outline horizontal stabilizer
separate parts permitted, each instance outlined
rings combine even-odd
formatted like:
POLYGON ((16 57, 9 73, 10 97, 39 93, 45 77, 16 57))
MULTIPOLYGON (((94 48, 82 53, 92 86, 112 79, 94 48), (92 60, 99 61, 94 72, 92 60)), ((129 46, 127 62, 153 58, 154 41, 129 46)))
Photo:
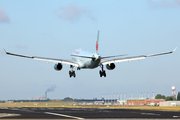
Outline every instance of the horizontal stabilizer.
MULTIPOLYGON (((101 57, 101 59, 103 59, 115 57, 126 56, 128 54, 124 54, 122 55, 111 56, 101 57)), ((94 56, 90 57, 88 56, 84 56, 74 55, 70 55, 72 56, 85 58, 90 58, 94 59, 96 57, 94 56)))
POLYGON ((101 59, 103 59, 115 57, 125 56, 129 54, 124 54, 122 55, 111 56, 101 57, 101 59))
POLYGON ((96 58, 94 56, 90 57, 88 56, 84 56, 74 55, 70 55, 72 56, 85 58, 96 58))

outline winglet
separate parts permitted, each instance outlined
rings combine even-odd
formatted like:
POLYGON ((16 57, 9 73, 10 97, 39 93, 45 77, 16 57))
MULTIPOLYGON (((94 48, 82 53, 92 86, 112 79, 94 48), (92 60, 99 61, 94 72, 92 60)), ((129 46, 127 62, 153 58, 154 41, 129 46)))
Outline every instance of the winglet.
POLYGON ((6 54, 7 54, 7 51, 3 48, 6 54))
POLYGON ((175 52, 177 48, 177 47, 172 51, 175 52))

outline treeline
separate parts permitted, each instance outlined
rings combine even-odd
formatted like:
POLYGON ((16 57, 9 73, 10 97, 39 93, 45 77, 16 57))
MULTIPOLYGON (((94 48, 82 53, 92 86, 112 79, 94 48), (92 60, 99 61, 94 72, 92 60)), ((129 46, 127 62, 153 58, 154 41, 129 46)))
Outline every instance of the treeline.
POLYGON ((11 102, 11 101, 14 102, 47 102, 51 100, 49 99, 45 100, 10 100, 4 101, 0 101, 0 103, 11 102))
POLYGON ((14 102, 47 102, 51 100, 49 99, 45 100, 11 100, 14 102))
MULTIPOLYGON (((69 101, 73 102, 71 101, 76 102, 91 102, 98 101, 102 101, 102 99, 73 99, 69 97, 64 98, 62 101, 69 101)), ((114 101, 114 100, 113 99, 113 101, 114 101)))
POLYGON ((171 96, 167 96, 159 94, 156 95, 155 99, 165 99, 167 101, 174 101, 178 100, 179 102, 180 98, 180 92, 178 92, 177 99, 175 98, 177 97, 171 96))

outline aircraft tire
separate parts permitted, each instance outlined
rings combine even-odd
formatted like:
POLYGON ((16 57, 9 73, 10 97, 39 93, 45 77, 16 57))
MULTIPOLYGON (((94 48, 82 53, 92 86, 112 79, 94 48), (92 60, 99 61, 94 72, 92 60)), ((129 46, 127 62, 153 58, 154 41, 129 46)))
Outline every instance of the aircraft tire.
POLYGON ((102 76, 106 77, 106 73, 104 69, 101 73, 102 75, 102 76))
POLYGON ((72 75, 73 73, 73 77, 76 77, 75 71, 73 71, 72 75))
POLYGON ((100 77, 102 77, 102 71, 101 70, 99 71, 100 77))
POLYGON ((72 77, 72 74, 70 70, 69 72, 69 76, 72 77))
POLYGON ((106 77, 106 73, 104 71, 104 77, 106 77))

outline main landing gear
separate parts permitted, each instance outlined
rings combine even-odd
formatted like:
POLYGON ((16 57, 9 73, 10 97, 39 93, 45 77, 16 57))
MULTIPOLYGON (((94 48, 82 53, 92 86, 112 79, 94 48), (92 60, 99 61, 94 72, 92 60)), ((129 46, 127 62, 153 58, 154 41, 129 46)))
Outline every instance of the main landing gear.
POLYGON ((104 69, 103 71, 103 64, 101 67, 102 68, 102 72, 101 69, 99 72, 101 78, 103 76, 106 77, 106 73, 104 69))
POLYGON ((69 76, 71 77, 73 77, 71 76, 76 77, 75 71, 73 71, 74 66, 70 65, 71 71, 69 71, 69 76))

